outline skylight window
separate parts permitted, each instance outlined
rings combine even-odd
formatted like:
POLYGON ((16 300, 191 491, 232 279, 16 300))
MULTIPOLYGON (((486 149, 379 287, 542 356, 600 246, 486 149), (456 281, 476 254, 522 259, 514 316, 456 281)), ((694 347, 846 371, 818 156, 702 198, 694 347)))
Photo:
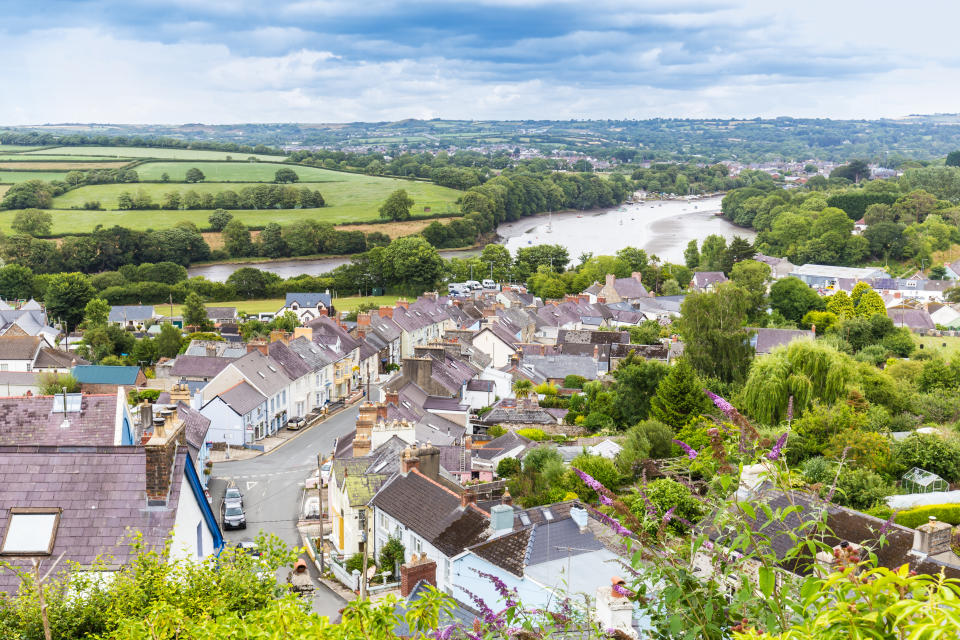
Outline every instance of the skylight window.
POLYGON ((520 512, 519 516, 521 523, 525 526, 531 525, 530 524, 530 520, 528 514, 525 512, 520 512))
POLYGON ((266 377, 262 371, 257 371, 257 373, 261 378, 265 379, 265 377, 266 377))
POLYGON ((60 508, 11 508, 8 523, 0 549, 0 555, 49 555, 53 549, 61 512, 60 508))
POLYGON ((555 518, 554 517, 552 513, 548 508, 545 508, 541 510, 544 517, 546 521, 551 521, 555 518))
POLYGON ((277 371, 278 370, 271 365, 268 365, 268 367, 272 372, 276 373, 277 371))
MULTIPOLYGON (((78 394, 66 394, 66 410, 68 413, 81 412, 82 394, 76 393, 78 394)), ((64 394, 58 394, 53 398, 52 413, 64 413, 64 394)))

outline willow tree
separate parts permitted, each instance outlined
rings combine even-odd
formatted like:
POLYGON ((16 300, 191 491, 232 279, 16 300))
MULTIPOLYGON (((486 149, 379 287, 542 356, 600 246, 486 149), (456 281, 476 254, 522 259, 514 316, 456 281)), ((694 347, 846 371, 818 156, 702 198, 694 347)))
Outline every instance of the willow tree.
POLYGON ((853 376, 853 368, 849 358, 834 348, 811 340, 801 339, 754 360, 743 393, 743 407, 756 419, 767 424, 776 424, 786 419, 790 398, 793 397, 793 409, 795 416, 801 414, 815 399, 830 405, 846 393, 853 376))

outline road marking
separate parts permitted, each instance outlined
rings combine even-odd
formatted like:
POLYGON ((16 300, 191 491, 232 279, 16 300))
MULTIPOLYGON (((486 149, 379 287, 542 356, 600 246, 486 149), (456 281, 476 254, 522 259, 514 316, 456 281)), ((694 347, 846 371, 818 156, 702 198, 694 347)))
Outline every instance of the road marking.
POLYGON ((258 482, 256 481, 247 481, 246 484, 246 488, 248 492, 252 487, 257 486, 258 482))

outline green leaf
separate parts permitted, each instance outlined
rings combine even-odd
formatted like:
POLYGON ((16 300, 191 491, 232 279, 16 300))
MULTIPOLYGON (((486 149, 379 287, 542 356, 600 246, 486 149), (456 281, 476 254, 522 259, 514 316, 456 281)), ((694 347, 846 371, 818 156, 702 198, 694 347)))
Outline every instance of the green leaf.
POLYGON ((759 584, 761 591, 766 597, 770 597, 773 592, 775 584, 775 573, 771 568, 763 566, 759 570, 759 584))

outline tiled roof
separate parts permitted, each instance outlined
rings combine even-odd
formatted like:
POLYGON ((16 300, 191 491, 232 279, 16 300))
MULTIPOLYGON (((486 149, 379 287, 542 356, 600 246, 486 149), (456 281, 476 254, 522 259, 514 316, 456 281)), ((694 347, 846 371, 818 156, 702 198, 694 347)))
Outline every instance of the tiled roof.
POLYGON ((282 342, 276 341, 269 344, 268 350, 270 357, 280 365, 287 377, 292 380, 296 380, 310 373, 312 369, 302 356, 282 342))
POLYGON ((186 439, 189 445, 195 449, 199 449, 204 446, 207 432, 212 421, 199 412, 192 409, 182 401, 177 404, 178 415, 184 422, 186 439))
MULTIPOLYGON (((6 531, 10 507, 58 507, 62 509, 51 558, 64 554, 64 569, 67 561, 90 566, 100 555, 111 555, 114 563, 126 564, 134 551, 126 543, 134 532, 141 532, 146 548, 161 548, 174 526, 186 460, 187 448, 181 449, 175 457, 172 485, 166 506, 147 506, 145 490, 146 476, 145 449, 138 447, 98 447, 86 449, 47 447, 1 447, 0 452, 0 524, 0 531, 6 531)), ((19 578, 10 570, 0 573, 0 590, 13 594, 19 584, 19 578)), ((30 567, 30 558, 10 556, 3 559, 20 568, 30 567)))
MULTIPOLYGON (((61 409, 64 396, 43 396, 0 398, 0 445, 114 445, 115 439, 117 404, 117 396, 113 394, 85 394, 80 397, 80 412, 69 411, 66 415, 70 423, 69 427, 61 427, 65 417, 61 409), (58 405, 58 411, 54 413, 54 403, 58 405)), ((74 403, 76 396, 68 397, 68 403, 74 403)))
POLYGON ((223 392, 218 396, 239 415, 245 415, 265 402, 267 398, 246 382, 244 381, 223 392))
POLYGON ((237 307, 206 306, 207 316, 211 321, 234 320, 237 316, 237 307))
POLYGON ((467 391, 486 392, 492 392, 494 389, 494 382, 490 380, 471 379, 467 384, 467 391))
POLYGON ((614 280, 614 288, 618 295, 623 298, 629 299, 645 297, 649 294, 643 284, 633 277, 619 278, 614 280))
POLYGON ((73 353, 59 349, 42 347, 34 363, 34 369, 68 368, 77 365, 82 365, 89 364, 89 362, 73 353))
POLYGON ((136 366, 114 366, 92 365, 77 365, 72 370, 72 375, 82 384, 134 385, 136 383, 140 368, 136 366))
POLYGON ((469 548, 473 553, 500 568, 505 570, 518 577, 523 577, 526 558, 532 532, 532 527, 526 527, 496 537, 492 539, 469 548))
POLYGON ((121 305, 119 306, 112 306, 109 313, 108 321, 112 323, 141 322, 154 318, 154 307, 150 305, 121 305))
POLYGON ((233 359, 224 357, 206 356, 198 356, 181 354, 176 358, 171 369, 171 376, 176 377, 194 377, 213 378, 231 363, 233 359))
POLYGON ((727 277, 721 272, 713 272, 706 271, 702 272, 696 272, 693 279, 695 287, 699 288, 703 288, 713 284, 718 284, 727 281, 727 277))
POLYGON ((755 333, 750 340, 757 354, 764 354, 768 353, 778 346, 785 345, 797 339, 811 338, 811 332, 806 330, 800 330, 769 328, 747 328, 755 333))
POLYGON ((361 475, 349 475, 343 479, 342 488, 345 493, 350 506, 362 506, 367 504, 380 488, 390 477, 388 474, 363 474, 361 475))
POLYGON ((311 308, 316 308, 318 303, 329 309, 332 306, 331 295, 327 293, 296 292, 298 293, 286 293, 285 307, 289 308, 295 301, 302 308, 310 307, 311 308))
POLYGON ((629 343, 631 334, 627 331, 607 331, 585 330, 574 330, 562 329, 558 331, 557 339, 557 343, 570 343, 590 345, 597 344, 625 343, 629 343))
POLYGON ((271 358, 264 355, 258 350, 254 350, 242 357, 231 362, 230 365, 236 369, 246 378, 247 382, 265 396, 270 397, 278 393, 289 385, 290 380, 281 369, 278 363, 271 358))
POLYGON ((337 357, 335 353, 323 346, 312 342, 305 337, 301 337, 291 341, 288 345, 289 348, 300 356, 303 360, 312 370, 317 371, 335 361, 337 357))
POLYGON ((597 364, 592 357, 563 355, 529 356, 525 355, 521 362, 521 369, 531 369, 542 377, 558 379, 572 374, 579 375, 589 380, 596 379, 598 375, 597 364))
POLYGON ((892 308, 887 310, 888 317, 893 321, 894 325, 900 327, 902 326, 917 330, 922 330, 935 329, 936 327, 930 315, 926 310, 922 309, 892 308))
POLYGON ((474 506, 462 508, 459 496, 415 470, 403 475, 397 475, 378 492, 370 503, 386 512, 423 538, 449 555, 452 548, 458 544, 476 543, 477 539, 469 540, 471 534, 475 538, 483 532, 478 530, 478 520, 470 511, 477 511, 485 522, 489 517, 474 506))
POLYGON ((38 349, 43 342, 43 338, 36 336, 25 336, 5 335, 0 338, 0 360, 28 360, 32 361, 38 349))

